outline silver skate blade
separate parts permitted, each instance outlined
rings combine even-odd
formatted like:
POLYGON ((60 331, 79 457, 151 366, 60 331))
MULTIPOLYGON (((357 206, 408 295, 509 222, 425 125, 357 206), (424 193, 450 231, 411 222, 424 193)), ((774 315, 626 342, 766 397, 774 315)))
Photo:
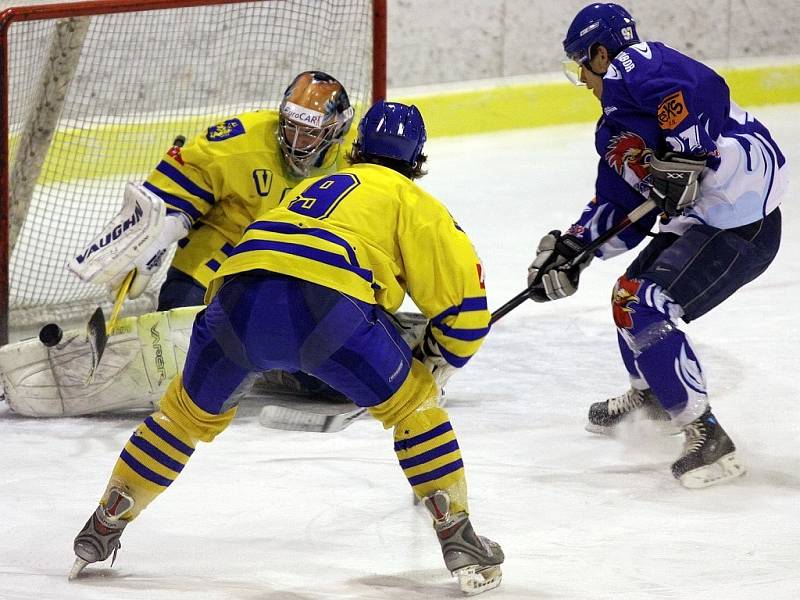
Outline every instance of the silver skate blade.
POLYGON ((452 573, 458 578, 460 588, 463 594, 469 596, 473 596, 495 588, 500 585, 502 578, 502 571, 500 565, 483 567, 471 565, 455 571, 452 573))
POLYGON ((746 468, 737 460, 734 451, 722 457, 712 464, 698 468, 683 474, 679 480, 684 487, 691 489, 699 489, 718 484, 743 475, 746 473, 746 468))
POLYGON ((82 571, 89 563, 89 562, 79 557, 76 557, 75 561, 68 575, 68 581, 72 581, 76 579, 82 571))
POLYGON ((584 429, 588 432, 602 435, 611 436, 614 434, 613 428, 604 426, 597 425, 590 422, 587 422, 584 429))

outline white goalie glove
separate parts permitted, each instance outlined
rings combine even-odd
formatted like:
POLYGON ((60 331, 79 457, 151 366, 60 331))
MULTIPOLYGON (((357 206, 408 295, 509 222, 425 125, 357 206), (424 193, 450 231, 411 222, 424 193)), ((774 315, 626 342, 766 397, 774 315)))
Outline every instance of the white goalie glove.
POLYGON ((412 353, 414 357, 425 365, 431 372, 440 390, 442 390, 450 378, 455 372, 457 368, 449 364, 443 356, 440 348, 431 330, 431 325, 429 324, 421 341, 413 348, 412 353))
POLYGON ((125 186, 123 208, 86 247, 83 251, 69 262, 68 268, 83 281, 108 285, 112 291, 117 289, 131 270, 136 271, 128 293, 129 298, 136 298, 144 292, 151 278, 160 268, 171 245, 185 236, 189 230, 189 220, 182 214, 167 215, 163 201, 140 184, 129 183, 125 186))

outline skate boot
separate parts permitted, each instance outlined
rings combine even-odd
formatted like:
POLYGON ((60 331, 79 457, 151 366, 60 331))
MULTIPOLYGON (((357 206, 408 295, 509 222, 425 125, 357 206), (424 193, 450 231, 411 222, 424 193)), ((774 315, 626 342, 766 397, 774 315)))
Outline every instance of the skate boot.
POLYGON ((688 425, 684 427, 685 438, 682 456, 672 464, 672 473, 686 488, 704 488, 743 475, 746 471, 736 457, 734 444, 708 408, 703 415, 688 425))
POLYGON ((494 588, 500 584, 502 577, 501 565, 505 559, 500 545, 484 537, 476 535, 467 514, 463 513, 450 514, 450 498, 445 491, 438 491, 424 499, 425 506, 434 518, 434 527, 441 546, 445 564, 451 574, 458 577, 461 590, 465 595, 475 595, 494 588))
POLYGON ((122 519, 133 507, 134 501, 129 495, 115 488, 110 491, 106 507, 99 506, 76 537, 74 543, 75 561, 68 577, 69 581, 75 579, 88 564, 103 561, 113 554, 112 565, 116 557, 116 553, 120 546, 119 539, 128 521, 122 519))
POLYGON ((590 432, 611 435, 620 423, 636 415, 651 421, 665 422, 665 431, 672 433, 678 433, 675 429, 669 426, 670 414, 662 408, 653 392, 649 389, 643 390, 632 388, 621 395, 602 402, 593 403, 590 407, 587 424, 585 429, 590 432))

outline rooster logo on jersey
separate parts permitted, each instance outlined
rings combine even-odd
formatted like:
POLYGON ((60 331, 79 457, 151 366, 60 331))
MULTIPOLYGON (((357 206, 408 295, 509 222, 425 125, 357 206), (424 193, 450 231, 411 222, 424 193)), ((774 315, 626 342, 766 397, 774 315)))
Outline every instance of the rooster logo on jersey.
POLYGON ((609 165, 632 186, 642 193, 651 188, 645 181, 649 175, 649 165, 653 152, 647 145, 643 138, 632 132, 627 131, 611 138, 605 158, 609 165))
POLYGON ((640 299, 638 295, 643 281, 636 279, 629 279, 623 275, 618 280, 614 288, 612 296, 612 309, 614 321, 618 328, 631 329, 633 326, 633 316, 635 309, 629 305, 635 303, 639 303, 640 299))

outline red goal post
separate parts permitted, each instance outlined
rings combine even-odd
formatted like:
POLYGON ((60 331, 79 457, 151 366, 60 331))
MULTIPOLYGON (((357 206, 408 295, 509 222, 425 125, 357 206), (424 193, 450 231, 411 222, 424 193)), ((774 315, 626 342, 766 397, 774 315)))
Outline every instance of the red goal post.
MULTIPOLYGON (((8 342, 11 329, 30 332, 45 322, 83 319, 108 300, 100 287, 83 284, 66 272, 65 263, 119 209, 124 181, 144 179, 177 134, 193 136, 214 122, 248 110, 277 107, 285 86, 297 72, 312 69, 327 71, 344 84, 358 115, 386 92, 386 0, 97 0, 82 2, 31 5, 9 8, 0 13, 0 79, 2 83, 0 151, 0 345, 8 342)), ((134 311, 151 310, 163 273, 151 287, 134 311)))

